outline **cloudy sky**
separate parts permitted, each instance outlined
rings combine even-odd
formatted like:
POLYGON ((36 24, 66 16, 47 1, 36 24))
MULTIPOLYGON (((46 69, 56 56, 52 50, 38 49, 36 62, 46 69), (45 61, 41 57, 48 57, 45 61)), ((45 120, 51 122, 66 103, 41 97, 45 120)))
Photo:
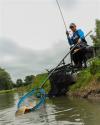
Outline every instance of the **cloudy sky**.
MULTIPOLYGON (((49 69, 52 67, 56 66, 57 64, 68 51, 69 47, 66 37, 65 33, 65 29, 55 0, 0 0, 0 66, 6 69, 11 75, 14 81, 18 78, 22 78, 27 75, 33 74, 37 74, 43 72, 45 72, 45 69, 49 69)), ((95 31, 94 30, 95 26, 95 19, 100 19, 100 0, 59 0, 60 5, 62 9, 65 20, 67 26, 72 22, 76 23, 78 28, 82 28, 85 33, 91 30, 95 31)), ((89 37, 87 39, 89 43, 90 45, 91 41, 89 37)), ((69 61, 69 56, 68 58, 66 61, 69 61)))

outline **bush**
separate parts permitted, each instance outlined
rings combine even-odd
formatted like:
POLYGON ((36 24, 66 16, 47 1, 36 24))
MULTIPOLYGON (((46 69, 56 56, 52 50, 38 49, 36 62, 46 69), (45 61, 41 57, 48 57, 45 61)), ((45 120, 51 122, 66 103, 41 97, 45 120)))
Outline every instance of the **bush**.
POLYGON ((70 88, 71 91, 75 91, 81 88, 83 88, 88 85, 92 78, 91 73, 90 75, 89 69, 87 69, 85 70, 80 72, 77 76, 77 80, 76 84, 72 85, 70 88))
POLYGON ((90 67, 90 71, 91 75, 97 75, 95 74, 100 73, 100 59, 95 59, 92 63, 90 67))

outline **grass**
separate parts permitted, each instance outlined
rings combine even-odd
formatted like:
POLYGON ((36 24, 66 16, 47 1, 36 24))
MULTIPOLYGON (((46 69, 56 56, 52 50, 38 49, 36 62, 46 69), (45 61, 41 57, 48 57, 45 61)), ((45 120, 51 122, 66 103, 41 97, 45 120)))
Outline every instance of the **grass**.
POLYGON ((71 91, 75 91, 84 87, 88 85, 92 78, 92 76, 89 71, 89 69, 87 70, 85 70, 78 74, 77 79, 77 80, 76 84, 72 85, 70 88, 71 91))
POLYGON ((77 76, 77 80, 76 84, 72 85, 69 89, 69 92, 76 92, 83 91, 87 89, 87 92, 90 88, 93 89, 94 87, 97 88, 96 85, 97 87, 99 83, 100 85, 100 58, 97 58, 93 59, 93 60, 90 66, 90 67, 80 72, 77 76))
MULTIPOLYGON (((48 74, 46 73, 42 73, 44 74, 40 74, 36 76, 34 82, 31 86, 33 88, 35 88, 36 86, 36 88, 41 86, 45 79, 47 78, 48 74)), ((49 92, 50 88, 50 83, 48 79, 47 82, 45 84, 43 88, 44 88, 47 93, 49 92)))
POLYGON ((17 90, 13 89, 11 90, 2 90, 1 89, 0 94, 9 93, 13 93, 17 90))

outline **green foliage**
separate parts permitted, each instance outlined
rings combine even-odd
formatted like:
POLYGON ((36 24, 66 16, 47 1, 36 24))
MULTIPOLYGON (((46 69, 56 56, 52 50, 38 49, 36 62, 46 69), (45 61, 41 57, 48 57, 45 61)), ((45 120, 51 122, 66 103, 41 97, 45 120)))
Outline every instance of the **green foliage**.
POLYGON ((90 75, 89 69, 87 69, 85 70, 80 72, 77 76, 77 83, 71 86, 70 89, 71 91, 75 91, 79 89, 83 88, 88 85, 92 78, 91 73, 90 75))
MULTIPOLYGON (((29 84, 25 86, 18 87, 17 91, 22 91, 20 92, 24 91, 28 91, 28 92, 35 88, 39 88, 45 79, 48 75, 47 73, 42 73, 44 74, 38 74, 38 75, 34 77, 34 82, 31 84, 29 84)), ((48 94, 49 91, 51 86, 50 85, 49 79, 44 86, 45 87, 43 87, 48 94)))
POLYGON ((2 90, 1 89, 0 94, 9 93, 13 93, 17 91, 15 89, 11 89, 9 90, 2 90))
POLYGON ((93 40, 95 51, 95 56, 96 56, 100 57, 100 20, 96 20, 96 31, 95 29, 96 35, 91 35, 92 40, 93 40))
POLYGON ((97 59, 93 60, 93 61, 90 67, 90 72, 92 75, 96 75, 94 74, 100 73, 100 59, 97 59))
POLYGON ((26 86, 31 84, 34 83, 35 76, 33 75, 28 75, 30 76, 26 76, 24 80, 24 83, 22 79, 18 79, 17 78, 16 83, 15 87, 18 87, 16 88, 26 86))
POLYGON ((92 61, 92 63, 89 68, 86 69, 80 72, 77 76, 77 83, 73 85, 70 87, 70 91, 76 91, 82 89, 83 89, 87 86, 91 84, 91 83, 95 78, 96 83, 100 83, 100 59, 98 58, 96 58, 96 59, 92 61))
POLYGON ((5 69, 0 68, 0 90, 8 90, 13 88, 13 82, 12 81, 9 73, 5 71, 5 69))
POLYGON ((23 86, 23 82, 22 79, 17 79, 16 83, 16 87, 20 87, 23 86))
POLYGON ((28 85, 33 83, 34 82, 35 76, 33 75, 29 75, 31 76, 26 76, 24 82, 25 80, 24 85, 28 85))
POLYGON ((100 47, 100 20, 96 20, 96 28, 95 32, 96 30, 96 35, 94 36, 93 34, 91 37, 94 43, 94 45, 98 47, 99 45, 100 47))
POLYGON ((96 79, 97 83, 100 83, 100 74, 99 72, 96 76, 96 79))
MULTIPOLYGON (((33 85, 32 83, 32 88, 39 87, 40 87, 43 82, 48 75, 47 73, 42 73, 44 74, 38 74, 35 78, 33 85)), ((50 84, 49 79, 44 86, 44 88, 46 91, 47 93, 50 89, 50 84)))

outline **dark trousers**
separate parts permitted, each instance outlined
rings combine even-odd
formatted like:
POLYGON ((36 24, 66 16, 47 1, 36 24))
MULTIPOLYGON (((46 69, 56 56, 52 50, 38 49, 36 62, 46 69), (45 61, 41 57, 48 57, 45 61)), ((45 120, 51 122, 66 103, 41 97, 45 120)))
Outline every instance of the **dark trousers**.
POLYGON ((74 64, 80 67, 82 67, 82 64, 83 62, 86 68, 86 52, 85 48, 80 48, 80 50, 75 53, 74 52, 75 49, 77 49, 76 47, 71 53, 71 60, 73 60, 74 64))

